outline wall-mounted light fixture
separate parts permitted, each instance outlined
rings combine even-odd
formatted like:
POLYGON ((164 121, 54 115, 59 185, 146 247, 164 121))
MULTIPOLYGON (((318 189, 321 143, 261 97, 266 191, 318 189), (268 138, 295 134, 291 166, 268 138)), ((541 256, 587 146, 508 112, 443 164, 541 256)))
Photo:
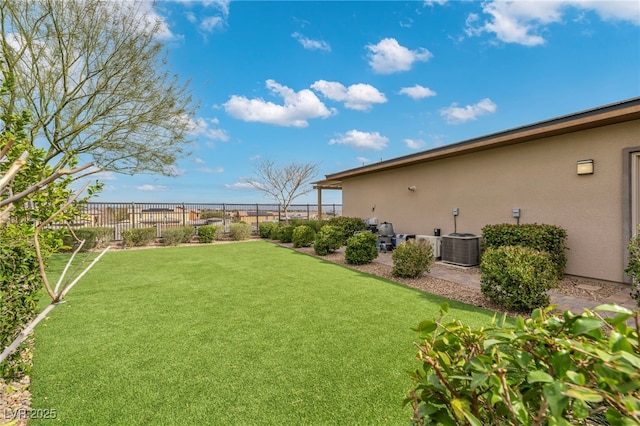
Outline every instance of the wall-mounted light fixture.
POLYGON ((412 192, 415 192, 416 190, 416 186, 409 186, 407 189, 412 192))
POLYGON ((577 174, 580 175, 584 175, 593 174, 594 172, 594 160, 590 159, 586 159, 588 160, 581 160, 577 162, 577 174))

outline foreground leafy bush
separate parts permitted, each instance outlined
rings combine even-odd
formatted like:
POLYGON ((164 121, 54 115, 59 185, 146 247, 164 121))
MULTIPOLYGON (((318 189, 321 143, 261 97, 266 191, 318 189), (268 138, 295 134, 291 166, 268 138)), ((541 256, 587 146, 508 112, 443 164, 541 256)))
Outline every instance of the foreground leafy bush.
POLYGON ((434 262, 433 246, 428 242, 422 241, 417 243, 415 239, 410 239, 397 246, 392 255, 393 264, 392 275, 398 277, 415 278, 426 272, 429 272, 434 262))
POLYGON ((213 225, 204 225, 198 227, 197 232, 198 238, 200 243, 211 243, 215 241, 217 233, 217 227, 213 225))
POLYGON ((631 289, 630 294, 640 308, 640 237, 640 233, 630 240, 628 245, 629 253, 629 260, 625 273, 632 278, 631 289))
POLYGON ((550 300, 547 291, 557 285, 557 280, 552 263, 546 253, 528 247, 512 246, 506 246, 495 248, 488 248, 483 253, 480 266, 481 276, 481 293, 492 301, 509 310, 529 312, 536 308, 548 306, 550 300))
POLYGON ((292 240, 294 247, 309 247, 313 243, 315 238, 316 232, 313 228, 307 225, 299 225, 294 228, 292 236, 292 240))
POLYGON ((278 240, 283 243, 291 243, 293 238, 293 234, 295 227, 292 225, 280 225, 277 232, 278 240))
POLYGON ((361 218, 355 217, 340 216, 329 219, 328 224, 330 225, 339 227, 342 231, 343 237, 342 245, 346 244, 347 240, 357 231, 363 231, 367 229, 365 221, 361 218))
POLYGON ((190 226, 185 226, 183 227, 169 228, 162 230, 162 245, 167 246, 176 245, 182 243, 186 243, 190 242, 192 237, 194 233, 194 228, 190 226))
POLYGON ((415 331, 422 333, 417 355, 422 366, 412 375, 416 385, 405 402, 413 407, 413 423, 423 425, 554 425, 589 424, 640 425, 640 357, 638 329, 640 322, 640 311, 635 312, 616 305, 603 305, 579 315, 566 311, 562 316, 550 314, 552 308, 535 310, 530 319, 517 318, 513 326, 495 318, 489 327, 474 329, 456 320, 447 320, 448 305, 443 304, 438 319, 422 321, 415 331), (635 319, 635 328, 627 325, 629 319, 635 319), (608 318, 603 318, 596 311, 606 311, 608 318))
MULTIPOLYGON (((34 319, 37 313, 37 304, 39 291, 43 286, 33 238, 34 232, 33 228, 24 224, 8 224, 0 228, 0 343, 3 349, 11 344, 28 322, 34 319)), ((0 369, 3 378, 8 379, 18 378, 30 373, 30 364, 21 357, 21 351, 17 351, 0 365, 0 369)), ((61 246, 62 242, 55 233, 42 233, 40 243, 44 262, 55 250, 61 246)))
POLYGON ((273 230, 278 228, 278 224, 277 223, 269 222, 264 222, 259 224, 259 234, 260 238, 271 238, 271 234, 273 230))
POLYGON ((482 241, 485 248, 495 248, 503 246, 520 246, 529 247, 541 251, 547 252, 552 263, 557 278, 562 279, 567 262, 566 247, 567 232, 562 228, 554 225, 536 224, 525 224, 521 225, 507 224, 499 224, 497 225, 488 225, 482 228, 482 241))
POLYGON ((347 242, 345 256, 346 263, 359 265, 371 263, 378 255, 378 250, 376 246, 378 237, 377 235, 370 232, 361 232, 347 239, 347 242))
POLYGON ((314 249, 316 253, 323 256, 335 251, 342 246, 343 236, 343 230, 337 226, 325 225, 321 229, 316 235, 314 242, 314 249))
POLYGON ((230 224, 230 236, 232 240, 236 241, 249 239, 251 236, 251 225, 244 222, 239 222, 230 224))
POLYGON ((154 241, 156 236, 156 227, 147 227, 145 228, 138 228, 130 229, 122 231, 122 235, 123 245, 127 247, 135 247, 144 246, 148 245, 154 241))
POLYGON ((80 252, 85 252, 90 250, 104 248, 110 243, 113 233, 113 229, 108 227, 86 227, 73 229, 73 231, 78 239, 77 241, 68 229, 62 230, 62 235, 64 246, 69 248, 68 250, 75 251, 79 245, 79 240, 85 240, 80 252))

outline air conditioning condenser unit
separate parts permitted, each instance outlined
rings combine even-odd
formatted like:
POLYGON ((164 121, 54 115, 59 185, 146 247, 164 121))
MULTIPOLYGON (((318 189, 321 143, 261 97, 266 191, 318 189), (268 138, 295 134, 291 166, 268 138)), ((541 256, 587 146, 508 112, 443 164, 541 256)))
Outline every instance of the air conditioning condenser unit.
POLYGON ((441 261, 461 266, 474 266, 479 264, 480 256, 480 236, 466 233, 454 233, 442 237, 441 252, 441 261))

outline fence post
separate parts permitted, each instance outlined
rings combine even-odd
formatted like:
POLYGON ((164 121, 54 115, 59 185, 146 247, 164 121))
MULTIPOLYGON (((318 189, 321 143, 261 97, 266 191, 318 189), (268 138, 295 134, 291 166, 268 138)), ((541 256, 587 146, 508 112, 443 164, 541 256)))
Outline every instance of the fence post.
POLYGON ((222 209, 223 227, 223 231, 226 232, 226 207, 224 203, 222 205, 222 209))
POLYGON ((278 222, 282 221, 281 220, 281 206, 282 205, 278 204, 278 222))
POLYGON ((259 206, 256 202, 256 233, 259 233, 259 206))
POLYGON ((182 226, 186 226, 186 208, 185 203, 182 203, 182 226))
POLYGON ((136 213, 135 210, 135 204, 133 201, 131 204, 132 209, 131 218, 131 227, 134 228, 136 227, 135 220, 136 213))
POLYGON ((308 203, 307 206, 307 221, 310 220, 310 208, 308 203))

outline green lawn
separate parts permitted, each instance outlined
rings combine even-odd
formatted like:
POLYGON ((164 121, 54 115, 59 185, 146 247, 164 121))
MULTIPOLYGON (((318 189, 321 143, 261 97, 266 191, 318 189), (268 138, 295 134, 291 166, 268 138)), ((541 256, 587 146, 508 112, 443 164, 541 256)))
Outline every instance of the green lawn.
MULTIPOLYGON (((409 371, 416 367, 413 327, 422 319, 436 317, 442 299, 263 241, 248 243, 109 252, 71 292, 66 303, 56 308, 36 329, 36 344, 32 377, 33 409, 56 409, 57 421, 31 421, 35 424, 117 424, 192 425, 407 424, 411 412, 401 404, 411 384, 409 371)), ((472 325, 488 324, 493 313, 451 301, 451 314, 472 325)))

